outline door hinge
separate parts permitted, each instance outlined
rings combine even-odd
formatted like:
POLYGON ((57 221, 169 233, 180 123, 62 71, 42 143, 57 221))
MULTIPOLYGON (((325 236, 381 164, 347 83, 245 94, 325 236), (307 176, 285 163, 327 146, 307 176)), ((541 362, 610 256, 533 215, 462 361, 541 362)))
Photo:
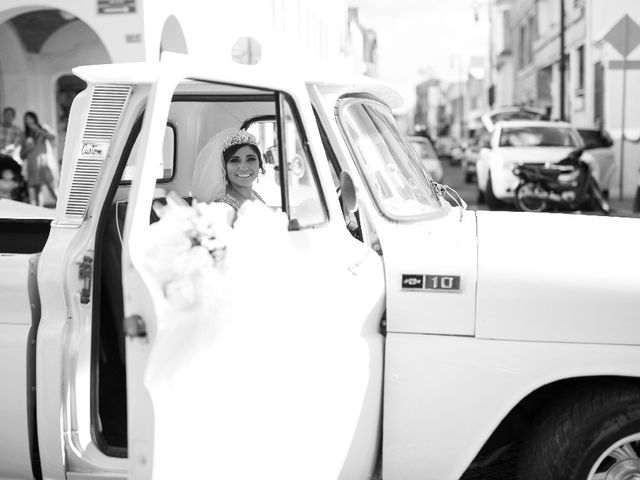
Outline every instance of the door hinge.
POLYGON ((92 264, 93 260, 91 256, 85 255, 82 261, 79 266, 79 278, 83 281, 83 285, 81 290, 80 299, 80 304, 88 304, 90 300, 91 290, 92 268, 92 264))
POLYGON ((146 325, 143 319, 140 315, 135 314, 125 317, 123 326, 125 335, 132 338, 146 338, 147 334, 146 325))

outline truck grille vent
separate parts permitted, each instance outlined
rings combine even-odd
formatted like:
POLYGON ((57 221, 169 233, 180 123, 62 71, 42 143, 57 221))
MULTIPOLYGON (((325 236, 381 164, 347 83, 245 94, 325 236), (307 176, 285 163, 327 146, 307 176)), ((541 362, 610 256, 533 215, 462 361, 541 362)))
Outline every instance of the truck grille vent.
POLYGON ((76 163, 68 200, 65 211, 67 216, 83 219, 103 165, 108 155, 109 147, 121 117, 122 112, 131 92, 131 86, 115 85, 97 85, 93 89, 87 121, 83 135, 80 155, 76 163), (102 153, 96 153, 96 149, 84 148, 88 144, 96 144, 102 147, 102 153))
POLYGON ((93 160, 83 159, 82 158, 77 161, 76 168, 74 172, 73 182, 70 193, 65 213, 72 216, 84 217, 91 196, 101 170, 102 162, 93 160))
POLYGON ((83 137, 84 140, 102 141, 110 141, 113 136, 125 103, 128 98, 131 89, 129 86, 109 85, 98 85, 94 89, 87 121, 83 137))

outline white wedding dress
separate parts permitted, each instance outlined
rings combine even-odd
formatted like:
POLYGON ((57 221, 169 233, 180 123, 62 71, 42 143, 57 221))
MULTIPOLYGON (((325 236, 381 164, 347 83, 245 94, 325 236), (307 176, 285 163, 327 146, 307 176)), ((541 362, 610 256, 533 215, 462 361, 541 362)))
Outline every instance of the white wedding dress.
POLYGON ((158 313, 158 332, 153 346, 145 383, 153 399, 156 422, 153 460, 154 478, 284 479, 338 479, 349 450, 367 386, 360 373, 369 368, 369 352, 364 342, 360 350, 353 350, 352 345, 336 346, 336 332, 342 327, 326 316, 322 303, 331 302, 320 295, 330 269, 325 263, 309 257, 302 247, 292 246, 285 215, 256 202, 245 202, 232 229, 227 226, 223 204, 211 204, 216 212, 211 217, 221 245, 226 244, 224 261, 215 263, 204 248, 192 248, 180 239, 180 221, 164 216, 151 231, 147 266, 166 296, 158 313), (361 358, 357 372, 341 366, 341 360, 347 358, 361 358), (329 391, 324 387, 328 374, 336 388, 329 391), (169 256, 178 257, 170 266, 160 266, 169 256), (299 282, 303 272, 315 272, 299 282))

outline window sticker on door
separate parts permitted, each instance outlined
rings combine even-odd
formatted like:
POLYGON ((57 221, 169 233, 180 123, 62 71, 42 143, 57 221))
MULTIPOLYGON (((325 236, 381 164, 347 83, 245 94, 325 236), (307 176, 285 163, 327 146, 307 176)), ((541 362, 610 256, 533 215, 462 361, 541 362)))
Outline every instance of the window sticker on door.
POLYGON ((401 288, 404 290, 418 290, 427 291, 432 290, 458 292, 460 291, 460 276, 455 275, 415 274, 402 274, 402 283, 401 288))

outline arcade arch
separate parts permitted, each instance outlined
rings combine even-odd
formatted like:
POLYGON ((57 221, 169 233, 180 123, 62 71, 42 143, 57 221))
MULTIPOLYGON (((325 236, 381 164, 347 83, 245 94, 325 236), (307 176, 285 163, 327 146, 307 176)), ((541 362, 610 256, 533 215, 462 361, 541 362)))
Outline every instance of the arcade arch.
POLYGON ((0 43, 3 47, 0 51, 0 107, 11 106, 17 110, 16 123, 21 126, 24 112, 31 110, 37 112, 42 122, 49 125, 58 132, 60 157, 68 117, 70 102, 77 93, 84 88, 84 84, 71 74, 72 67, 85 64, 111 63, 112 59, 106 47, 98 35, 87 23, 64 10, 23 7, 9 11, 0 12, 0 43))

